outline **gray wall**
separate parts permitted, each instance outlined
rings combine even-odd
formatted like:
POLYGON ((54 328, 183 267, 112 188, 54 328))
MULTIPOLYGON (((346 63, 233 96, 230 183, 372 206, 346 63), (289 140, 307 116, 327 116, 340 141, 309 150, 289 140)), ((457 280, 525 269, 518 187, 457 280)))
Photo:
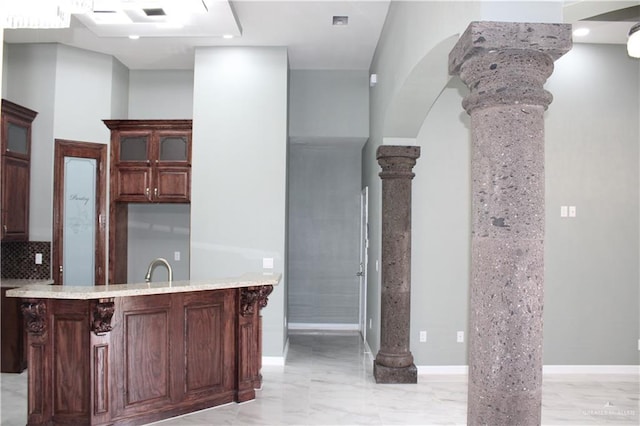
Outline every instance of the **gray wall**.
POLYGON ((302 138, 307 137, 315 139, 333 138, 338 137, 346 139, 353 138, 361 139, 367 137, 369 132, 368 99, 368 70, 344 71, 306 70, 292 70, 290 77, 289 135, 293 138, 302 138))
POLYGON ((136 70, 130 70, 129 108, 129 119, 190 119, 193 115, 193 70, 168 70, 164 71, 136 70))
MULTIPOLYGON (((638 364, 639 310, 638 241, 640 233, 638 220, 640 88, 640 65, 628 57, 623 46, 577 44, 571 52, 556 62, 556 69, 546 86, 555 96, 546 115, 546 138, 547 218, 545 294, 545 364, 574 365, 619 365, 638 364), (560 205, 577 205, 578 218, 560 219, 560 205)), ((460 104, 468 90, 454 78, 434 103, 415 140, 422 148, 413 184, 413 240, 411 349, 418 365, 466 365, 466 344, 455 343, 456 330, 467 330, 469 242, 468 119, 460 104), (419 330, 428 330, 428 342, 418 343, 419 330)), ((385 137, 381 127, 394 94, 413 67, 437 42, 428 43, 423 31, 433 20, 449 22, 451 32, 462 19, 462 31, 477 12, 454 9, 464 5, 393 3, 372 68, 381 83, 371 91, 372 137, 365 148, 363 174, 365 182, 370 185, 371 267, 379 254, 379 182, 375 150, 385 137), (409 46, 404 52, 391 47, 400 45, 409 46), (404 38, 423 40, 404 43, 404 38)), ((379 283, 374 281, 370 287, 370 309, 378 303, 379 283)), ((369 335, 369 343, 376 352, 378 343, 376 318, 374 314, 374 329, 369 335)), ((450 35, 435 25, 433 34, 443 40, 450 35)), ((528 16, 524 8, 511 15, 518 21, 528 16)), ((530 11, 537 18, 555 9, 530 11)))
MULTIPOLYGON (((194 78, 192 196, 191 215, 191 279, 205 279, 214 276, 235 276, 250 271, 262 271, 262 258, 274 258, 274 272, 285 273, 287 133, 287 54, 285 48, 197 48, 196 53, 194 78)), ((267 356, 282 356, 285 340, 285 301, 287 276, 282 280, 269 298, 269 306, 263 310, 263 353, 267 356)))
POLYGON ((544 357, 546 364, 637 364, 639 360, 638 341, 640 334, 639 299, 639 193, 639 136, 640 107, 639 86, 640 72, 638 60, 628 57, 624 46, 576 44, 571 52, 556 62, 555 70, 546 87, 555 96, 546 116, 546 247, 544 357), (569 219, 560 217, 561 205, 577 206, 577 218, 569 219))
MULTIPOLYGON (((148 266, 152 260, 158 257, 164 257, 172 266, 174 280, 184 280, 189 279, 189 254, 190 204, 129 204, 128 211, 128 283, 143 282, 148 266), (176 260, 174 255, 176 251, 180 253, 180 259, 176 260)), ((153 281, 168 281, 168 274, 166 268, 160 266, 155 268, 152 277, 153 281)))
POLYGON ((466 365, 466 344, 456 342, 456 331, 466 331, 468 320, 468 296, 470 265, 470 144, 469 119, 466 113, 461 113, 460 94, 465 89, 459 80, 452 80, 442 93, 429 113, 417 138, 422 154, 414 168, 412 226, 412 306, 411 321, 412 353, 420 365, 466 365), (418 337, 421 330, 427 330, 427 343, 419 343, 418 337))
POLYGON ((306 323, 326 328, 325 324, 358 324, 359 294, 359 279, 355 275, 359 266, 359 246, 361 151, 361 144, 336 143, 332 144, 294 144, 290 145, 289 168, 289 239, 288 263, 289 279, 289 323, 306 323))

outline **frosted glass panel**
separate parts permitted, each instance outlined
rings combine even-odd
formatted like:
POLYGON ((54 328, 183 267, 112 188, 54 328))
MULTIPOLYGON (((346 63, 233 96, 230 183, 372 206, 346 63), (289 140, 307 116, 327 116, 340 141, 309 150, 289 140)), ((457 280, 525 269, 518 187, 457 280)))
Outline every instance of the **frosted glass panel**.
POLYGON ((93 286, 95 278, 95 267, 94 262, 95 258, 96 178, 96 159, 64 157, 64 222, 63 245, 63 285, 80 285, 93 286))

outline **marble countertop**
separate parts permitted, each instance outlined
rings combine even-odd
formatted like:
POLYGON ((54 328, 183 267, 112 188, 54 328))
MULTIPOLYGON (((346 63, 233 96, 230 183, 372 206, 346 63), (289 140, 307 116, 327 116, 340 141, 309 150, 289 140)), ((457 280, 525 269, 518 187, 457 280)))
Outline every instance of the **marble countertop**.
POLYGON ((0 279, 0 288, 12 288, 21 287, 27 285, 48 285, 53 284, 54 281, 50 279, 46 280, 40 279, 6 279, 2 278, 4 279, 0 279))
POLYGON ((277 285, 281 278, 281 273, 248 273, 238 277, 207 279, 209 280, 188 280, 168 282, 137 283, 93 286, 65 286, 49 285, 41 281, 35 284, 25 285, 19 288, 15 288, 7 291, 7 297, 63 299, 85 300, 120 297, 149 295, 224 289, 269 285, 277 285))

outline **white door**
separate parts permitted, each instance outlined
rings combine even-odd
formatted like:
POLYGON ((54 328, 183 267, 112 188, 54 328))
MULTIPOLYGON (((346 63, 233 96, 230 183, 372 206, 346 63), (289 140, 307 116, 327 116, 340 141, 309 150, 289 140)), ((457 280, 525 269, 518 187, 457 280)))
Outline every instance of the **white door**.
POLYGON ((360 266, 357 274, 359 277, 360 294, 359 313, 359 326, 362 337, 366 342, 367 322, 366 317, 367 281, 368 247, 369 247, 368 206, 368 187, 364 187, 361 192, 361 214, 360 237, 360 266))

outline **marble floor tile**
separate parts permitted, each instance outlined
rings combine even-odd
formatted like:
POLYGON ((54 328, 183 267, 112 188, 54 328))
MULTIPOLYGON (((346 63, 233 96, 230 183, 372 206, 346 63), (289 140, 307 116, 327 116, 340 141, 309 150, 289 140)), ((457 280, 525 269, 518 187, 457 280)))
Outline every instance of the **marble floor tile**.
MULTIPOLYGON (((417 384, 401 385, 377 385, 373 378, 371 359, 358 335, 342 333, 328 334, 311 333, 291 335, 288 355, 285 367, 263 366, 263 388, 258 391, 256 400, 240 404, 233 403, 154 423, 159 426, 253 425, 466 425, 467 379, 462 375, 420 375, 417 384)), ((640 425, 640 382, 636 375, 545 375, 543 384, 542 425, 640 425)), ((0 426, 22 426, 26 424, 27 372, 20 374, 1 374, 0 379, 0 426)))

